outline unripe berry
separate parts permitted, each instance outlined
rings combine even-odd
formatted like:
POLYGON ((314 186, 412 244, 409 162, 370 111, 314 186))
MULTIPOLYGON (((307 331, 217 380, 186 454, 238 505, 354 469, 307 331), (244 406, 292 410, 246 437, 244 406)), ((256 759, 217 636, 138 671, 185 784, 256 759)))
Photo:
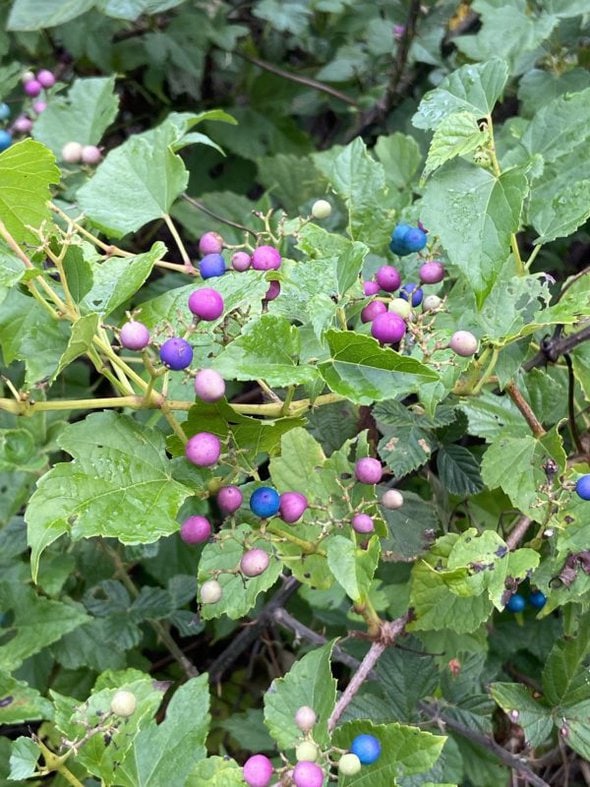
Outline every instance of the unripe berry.
POLYGON ((442 302, 442 300, 439 296, 435 295, 429 295, 424 298, 422 305, 423 311, 427 312, 434 310, 438 308, 442 302))
POLYGON ((38 101, 33 102, 32 108, 36 114, 40 114, 46 110, 47 106, 46 102, 41 100, 36 100, 38 101))
POLYGON ((269 286, 263 300, 267 301, 272 301, 278 297, 281 291, 281 287, 279 281, 274 280, 269 283, 269 286))
POLYGON ((276 248, 267 245, 263 245, 254 250, 252 257, 252 265, 253 269, 262 271, 275 270, 280 268, 282 259, 280 254, 276 248))
POLYGON ((300 706, 296 712, 294 718, 296 726, 303 732, 309 732, 315 725, 317 721, 317 716, 314 710, 309 706, 300 706))
POLYGON ((206 542, 211 537, 212 529, 210 522, 205 516, 195 515, 186 519, 183 523, 180 530, 180 536, 183 541, 188 544, 198 544, 206 542))
POLYGON ((400 315, 393 312, 387 312, 376 316, 371 325, 371 333, 374 338, 378 340, 380 344, 393 344, 399 342, 406 332, 406 323, 400 315))
POLYGON ((423 297, 423 292, 421 288, 419 288, 417 284, 410 283, 403 286, 400 290, 399 297, 409 301, 411 300, 411 305, 415 307, 421 304, 423 297))
POLYGON ((236 486, 230 485, 231 486, 222 487, 217 494, 217 502, 220 509, 224 514, 232 514, 239 509, 243 501, 243 495, 240 489, 236 486))
POLYGON ((295 766, 292 777, 295 787, 322 787, 324 780, 324 773, 321 767, 314 762, 300 761, 295 766))
POLYGON ((97 164, 101 161, 102 157, 102 152, 97 146, 93 145, 85 145, 82 149, 81 158, 82 162, 88 165, 93 165, 97 164))
POLYGON ((445 275, 445 270, 443 265, 440 261, 430 260, 421 265, 419 271, 419 276, 422 283, 429 284, 433 284, 441 282, 445 275))
POLYGON ((213 604, 218 602, 222 598, 223 590, 219 582, 215 579, 207 580, 200 585, 200 599, 202 604, 213 604))
POLYGON ((375 736, 368 734, 360 734, 354 738, 350 747, 351 752, 357 756, 362 764, 369 765, 373 763, 379 758, 381 751, 381 746, 380 742, 375 736))
POLYGON ((19 133, 29 133, 33 126, 33 121, 25 115, 21 115, 17 117, 12 125, 13 130, 19 133))
POLYGON ((42 69, 37 73, 36 78, 38 82, 42 85, 42 87, 47 89, 55 85, 56 79, 53 73, 46 69, 42 69))
POLYGON ((10 132, 0 128, 0 152, 2 152, 10 147, 12 143, 12 135, 10 132))
POLYGON ((478 346, 478 340, 472 333, 468 331, 461 330, 454 333, 450 339, 449 346, 457 355, 464 357, 470 356, 476 353, 478 346))
POLYGON ((231 259, 231 264, 234 270, 240 272, 244 271, 251 267, 252 262, 251 258, 249 254, 243 251, 239 251, 234 253, 231 259))
POLYGON ((577 479, 575 487, 575 490, 577 494, 581 499, 586 501, 590 500, 590 474, 586 474, 577 479))
POLYGON ((162 362, 172 370, 183 370, 191 365, 193 358, 193 348, 188 342, 180 337, 174 337, 165 341, 160 348, 160 358, 162 362))
POLYGON ((363 291, 366 296, 371 296, 376 294, 379 292, 380 288, 379 284, 376 281, 368 280, 363 282, 363 291))
POLYGON ((5 102, 1 102, 0 105, 0 121, 2 121, 6 120, 10 117, 11 113, 10 107, 5 102))
POLYGON ((319 749, 317 745, 311 741, 304 741, 297 745, 295 752, 296 760, 301 761, 316 762, 319 756, 319 749))
POLYGON ((293 523, 300 519, 300 518, 308 507, 308 502, 306 496, 298 492, 293 491, 291 492, 286 492, 280 495, 279 511, 281 519, 288 523, 293 523))
POLYGON ((311 208, 311 214, 313 218, 318 219, 323 219, 328 218, 331 214, 332 210, 332 206, 327 200, 319 199, 314 202, 311 208))
POLYGON ((401 508, 404 502, 402 493, 395 489, 389 489, 381 496, 381 503, 383 507, 389 510, 395 510, 401 508))
POLYGON ((209 403, 215 402, 224 397, 225 391, 225 382, 219 373, 212 369, 202 369, 197 372, 194 382, 195 392, 198 397, 202 400, 209 403))
POLYGON ((357 755, 349 752, 350 753, 343 754, 338 763, 338 771, 343 776, 353 776, 360 772, 362 765, 357 755))
POLYGON ((243 574, 248 577, 254 577, 263 573, 268 567, 270 560, 268 553, 258 547, 245 552, 240 561, 240 569, 243 574))
POLYGON ((214 465, 219 459, 221 452, 221 443, 218 437, 212 433, 204 432, 199 432, 189 439, 185 447, 185 455, 189 462, 197 466, 204 467, 208 467, 214 465))
POLYGON ((125 718, 130 717, 134 712, 137 706, 137 701, 135 696, 132 692, 125 690, 118 690, 113 696, 111 701, 110 708, 111 712, 116 715, 125 718))
POLYGON ((222 255, 218 253, 212 253, 203 257, 199 263, 199 271, 202 278, 205 279, 216 277, 224 275, 226 269, 225 265, 225 261, 222 255))
POLYGON ((388 292, 392 292, 398 289, 401 284, 401 275, 395 266, 385 265, 379 268, 375 274, 375 278, 381 289, 388 292))
POLYGON ((83 146, 79 143, 75 141, 67 142, 62 148, 61 153, 62 160, 67 163, 76 163, 80 162, 82 153, 83 146))
POLYGON ((395 298, 390 302, 389 307, 389 311, 397 314, 405 320, 409 319, 412 312, 412 308, 409 302, 402 298, 395 298))
POLYGON ((383 471, 381 463, 377 459, 370 457, 364 457, 356 461, 355 468, 355 476, 359 482, 369 484, 376 484, 380 482, 382 477, 383 471))
POLYGON ((33 97, 37 97, 41 92, 43 88, 41 84, 35 79, 27 81, 24 85, 24 91, 28 96, 33 97))
POLYGON ((368 514, 358 513, 353 516, 351 523, 353 529, 357 532, 361 534, 365 534, 370 533, 374 531, 374 524, 372 519, 368 514))
POLYGON ((280 503, 280 497, 277 491, 271 487, 259 487, 252 493, 249 504, 252 512, 257 516, 264 518, 272 517, 279 511, 280 503))
POLYGON ((150 334, 148 329, 142 322, 132 320, 122 325, 119 335, 120 342, 124 348, 131 350, 143 350, 150 342, 150 334))
POLYGON ((219 318, 223 314, 224 308, 224 300, 221 294, 215 289, 209 287, 206 287, 193 291, 189 297, 188 302, 189 310, 197 317, 206 321, 213 321, 219 318))
POLYGON ((388 311, 386 304, 381 301, 375 300, 367 304, 361 311, 361 321, 365 323, 373 321, 378 315, 383 314, 388 311))
POLYGON ((265 755, 257 754, 250 757, 244 764, 242 773, 244 780, 249 787, 267 787, 272 779, 273 767, 271 761, 265 755))
POLYGON ((201 236, 198 246, 199 252, 202 256, 210 254, 218 254, 222 251, 224 242, 222 236, 216 232, 210 231, 201 236))
POLYGON ((30 70, 26 70, 21 76, 21 82, 23 85, 30 81, 35 79, 35 73, 30 70))

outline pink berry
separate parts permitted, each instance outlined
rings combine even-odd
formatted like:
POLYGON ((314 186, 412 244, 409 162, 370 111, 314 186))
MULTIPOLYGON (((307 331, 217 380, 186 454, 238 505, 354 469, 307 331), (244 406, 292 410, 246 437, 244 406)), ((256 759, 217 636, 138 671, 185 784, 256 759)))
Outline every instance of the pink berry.
POLYGON ((198 246, 199 251, 202 256, 213 253, 218 254, 222 251, 224 243, 223 238, 219 233, 211 231, 201 236, 198 246))
POLYGON ((40 82, 34 79, 27 81, 24 85, 24 91, 28 96, 33 97, 37 97, 41 92, 43 88, 40 82))
POLYGON ((242 557, 240 563, 240 569, 243 574, 248 577, 254 577, 263 573, 268 567, 270 560, 268 553, 258 547, 245 552, 242 557))
POLYGON ((375 277, 377 282, 381 289, 390 292, 397 290, 401 284, 401 276, 398 270, 394 266, 384 265, 377 270, 375 277))
POLYGON ((206 542, 212 534, 212 528, 208 518, 198 515, 187 518, 181 526, 180 533, 181 539, 188 544, 198 544, 206 542))
POLYGON ((317 716, 314 710, 309 706, 300 706, 296 712, 294 718, 296 726, 303 732, 309 732, 315 725, 317 721, 317 716))
POLYGON ((189 439, 185 447, 185 455, 188 461, 195 465, 203 467, 208 467, 214 465, 219 459, 221 452, 221 443, 218 437, 212 433, 204 432, 199 432, 189 439))
POLYGON ((315 763, 306 761, 300 761, 295 766, 292 777, 295 787, 322 787, 324 780, 324 773, 321 767, 315 763))
POLYGON ((456 354, 463 357, 467 357, 473 355, 477 351, 478 345, 478 340, 472 333, 468 331, 461 330, 454 333, 450 339, 449 346, 456 354))
POLYGON ((47 107, 47 105, 45 101, 41 100, 38 100, 32 103, 34 104, 32 105, 33 109, 36 114, 41 114, 47 107))
POLYGON ((440 261, 430 260, 421 265, 419 271, 419 276, 422 283, 429 284, 433 284, 441 282, 445 275, 445 270, 443 265, 440 261))
POLYGON ((222 513, 227 514, 232 514, 239 509, 243 501, 243 495, 240 489, 236 486, 230 485, 231 486, 222 487, 217 494, 217 502, 222 513))
POLYGON ((194 382, 195 392, 200 399, 209 403, 216 402, 224 396, 225 392, 225 382, 219 373, 212 369, 202 369, 197 372, 194 382))
POLYGON ((363 291, 366 296, 371 296, 376 294, 379 292, 380 288, 379 284, 375 281, 368 280, 368 281, 363 282, 363 291))
POLYGON ((294 523, 300 518, 308 507, 308 502, 306 496, 298 492, 286 492, 280 495, 279 513, 282 520, 288 523, 294 523))
POLYGON ((280 268, 282 259, 280 254, 276 248, 266 245, 256 248, 252 255, 252 265, 253 269, 261 271, 275 270, 280 268))
POLYGON ((355 468, 355 476, 359 482, 369 484, 376 484, 380 482, 383 474, 382 464, 377 459, 370 457, 364 457, 356 461, 355 468))
POLYGON ((280 293, 281 289, 280 282, 275 280, 274 280, 269 283, 269 286, 265 295, 264 298, 265 301, 271 301, 277 298, 280 293))
POLYGON ((13 128, 15 132, 22 133, 26 133, 30 132, 33 126, 33 121, 25 115, 19 115, 15 120, 13 124, 13 128))
POLYGON ((371 517, 363 513, 359 513, 354 515, 351 523, 354 530, 359 533, 363 534, 370 533, 374 531, 374 525, 373 521, 371 517))
POLYGON ((250 255, 243 251, 238 251, 232 255, 231 261, 231 265, 233 269, 239 272, 242 272, 250 268, 252 261, 250 255))
POLYGON ((400 509, 404 502, 403 494, 396 489, 388 489, 383 495, 381 499, 381 503, 386 509, 391 510, 395 510, 400 509))
POLYGON ((122 346, 131 350, 142 350, 150 343, 150 335, 149 331, 145 325, 138 321, 131 320, 122 326, 119 336, 122 346))
POLYGON ((250 757, 244 764, 242 773, 244 780, 249 787, 268 787, 272 778, 273 768, 271 761, 264 755, 257 754, 250 757))
POLYGON ((102 158, 102 154, 100 149, 94 145, 83 145, 81 156, 82 162, 88 165, 94 165, 99 163, 102 158))
POLYGON ((373 321, 379 314, 385 314, 388 310, 386 304, 381 301, 375 300, 367 304, 361 311, 361 321, 365 323, 373 321))
POLYGON ((406 323, 400 315, 394 312, 388 312, 377 315, 373 320, 371 327, 371 335, 382 344, 391 344, 399 342, 406 332, 406 323))
POLYGON ((205 287, 200 289, 193 291, 189 297, 188 304, 189 310, 197 317, 206 321, 213 321, 219 318, 223 314, 224 308, 224 302, 223 298, 219 292, 212 288, 205 287))
POLYGON ((39 82, 43 88, 51 88, 55 84, 56 80, 54 74, 50 71, 46 69, 42 69, 37 73, 36 78, 37 82, 39 82))

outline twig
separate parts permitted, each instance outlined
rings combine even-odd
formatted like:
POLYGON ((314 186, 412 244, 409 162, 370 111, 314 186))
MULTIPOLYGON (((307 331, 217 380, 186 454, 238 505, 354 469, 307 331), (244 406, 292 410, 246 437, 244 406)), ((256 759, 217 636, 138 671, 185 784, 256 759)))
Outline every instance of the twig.
POLYGON ((544 342, 538 353, 532 358, 522 365, 523 370, 528 371, 533 368, 545 365, 550 362, 555 362, 562 355, 569 352, 577 346, 590 339, 590 324, 579 331, 564 338, 555 338, 544 342))
POLYGON ((256 238, 256 233, 252 230, 244 225, 232 221, 215 213, 208 208, 200 201, 192 197, 185 193, 182 193, 182 198, 194 207, 218 221, 222 223, 248 233, 256 238))
POLYGON ((546 434, 545 430, 533 411, 529 404, 524 398, 520 390, 515 383, 511 381, 505 387, 506 392, 517 407, 527 422, 534 436, 538 438, 542 437, 546 434))
POLYGON ((517 548, 517 547, 526 533, 533 520, 529 516, 522 515, 517 521, 507 537, 506 542, 510 550, 512 551, 517 548))

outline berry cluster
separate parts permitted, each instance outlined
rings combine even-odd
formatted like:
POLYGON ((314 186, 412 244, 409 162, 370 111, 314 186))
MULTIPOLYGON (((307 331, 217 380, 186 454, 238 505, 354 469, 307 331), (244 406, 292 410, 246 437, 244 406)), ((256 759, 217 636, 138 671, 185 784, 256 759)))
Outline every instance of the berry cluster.
MULTIPOLYGON (((9 129, 4 128, 0 129, 0 152, 6 150, 12 143, 14 134, 27 134, 31 132, 35 119, 47 108, 48 91, 56 84, 56 78, 52 71, 46 69, 42 69, 35 74, 31 71, 25 72, 22 77, 23 90, 26 98, 31 103, 27 109, 15 118, 9 129)), ((10 118, 11 112, 9 106, 5 103, 0 103, 0 122, 5 122, 10 118)))
POLYGON ((88 165, 96 165, 102 160, 102 152, 100 148, 95 145, 83 145, 79 142, 75 141, 69 141, 62 147, 61 154, 61 158, 65 163, 72 164, 82 163, 88 165))
MULTIPOLYGON (((511 612, 516 613, 522 612, 526 608, 527 599, 522 594, 517 592, 512 595, 506 604, 505 609, 511 612)), ((532 591, 528 597, 528 602, 530 606, 537 610, 542 609, 546 603, 547 598, 543 592, 537 589, 537 590, 532 591)))

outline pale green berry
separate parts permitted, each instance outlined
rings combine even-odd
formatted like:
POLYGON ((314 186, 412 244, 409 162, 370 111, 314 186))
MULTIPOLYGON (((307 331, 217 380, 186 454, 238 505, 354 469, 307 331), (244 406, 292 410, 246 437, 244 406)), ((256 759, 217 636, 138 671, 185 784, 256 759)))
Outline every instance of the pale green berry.
POLYGON ((442 302, 442 300, 439 296, 433 295, 428 295, 424 300, 422 305, 423 311, 430 311, 434 310, 438 308, 442 302))
POLYGON ((110 708, 112 713, 118 716, 125 718, 131 716, 134 712, 137 705, 137 701, 135 696, 132 692, 125 690, 118 690, 112 698, 110 708))
POLYGON ((345 753, 340 759, 338 765, 339 773, 344 776, 353 776, 360 772, 362 765, 357 755, 353 753, 345 753))
POLYGON ((295 752, 297 761, 304 761, 315 762, 319 756, 319 749, 317 745, 311 741, 304 741, 297 745, 295 752))
POLYGON ((331 214, 332 210, 332 206, 328 201, 323 199, 319 199, 314 202, 311 209, 311 214, 313 218, 318 219, 323 219, 328 218, 331 214))
POLYGON ((404 299, 400 298, 396 298, 391 301, 389 306, 389 310, 400 315, 404 319, 408 319, 412 312, 412 308, 410 302, 404 299))

